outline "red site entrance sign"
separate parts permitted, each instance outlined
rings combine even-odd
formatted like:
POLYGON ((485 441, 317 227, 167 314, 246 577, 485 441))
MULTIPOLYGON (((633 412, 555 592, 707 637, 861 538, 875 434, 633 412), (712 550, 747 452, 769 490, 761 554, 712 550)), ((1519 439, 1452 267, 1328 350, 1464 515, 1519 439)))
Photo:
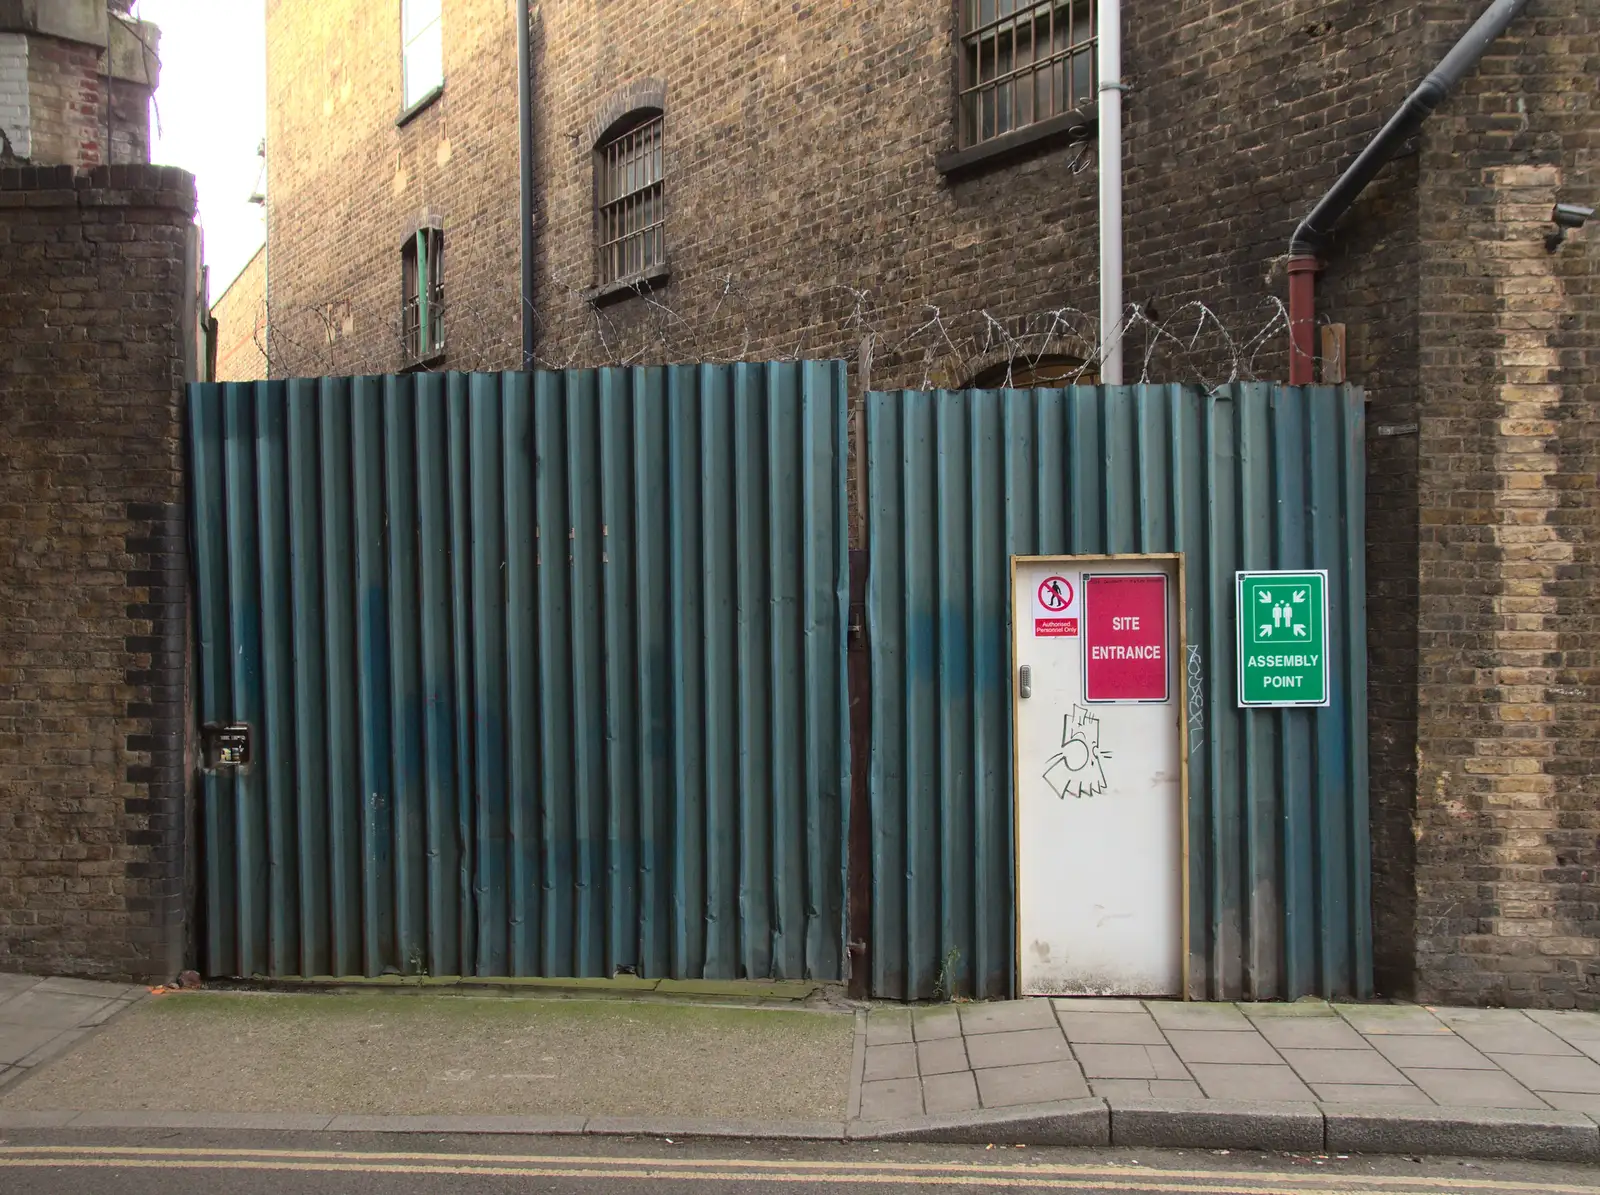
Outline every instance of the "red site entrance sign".
POLYGON ((1170 639, 1168 620, 1168 578, 1163 574, 1086 575, 1083 579, 1084 663, 1084 694, 1087 702, 1164 702, 1169 699, 1170 639))
POLYGON ((1036 637, 1075 637, 1079 635, 1078 596, 1071 581, 1061 575, 1052 575, 1045 578, 1038 587, 1034 597, 1034 633, 1036 637))

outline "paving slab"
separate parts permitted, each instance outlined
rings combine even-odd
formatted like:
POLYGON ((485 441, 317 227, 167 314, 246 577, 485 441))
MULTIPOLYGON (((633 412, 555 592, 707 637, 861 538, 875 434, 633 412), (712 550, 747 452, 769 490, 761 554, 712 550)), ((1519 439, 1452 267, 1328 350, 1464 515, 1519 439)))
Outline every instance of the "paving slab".
POLYGON ((12 997, 37 985, 40 981, 37 977, 6 973, 0 973, 0 1004, 12 997))
POLYGON ((909 1043, 914 1040, 911 1023, 911 1010, 891 1010, 875 1009, 869 1012, 867 1019, 867 1045, 885 1045, 909 1043))
POLYGON ((1052 1002, 1058 1014, 1086 1012, 1103 1013, 1119 1013, 1146 1014, 1143 1004, 1140 1000, 1132 998, 1066 997, 1054 999, 1052 1002))
POLYGON ((1112 1145, 1160 1148, 1229 1148, 1321 1153, 1324 1147, 1323 1112, 1312 1102, 1280 1103, 1210 1100, 1110 1100, 1112 1145))
POLYGON ((34 1068, 63 1053, 90 1032, 89 1030, 67 1030, 58 1033, 22 1059, 18 1060, 17 1065, 26 1068, 34 1068))
POLYGON ((916 1046, 911 1044, 867 1046, 863 1076, 865 1081, 883 1080, 916 1077, 918 1073, 916 1046))
POLYGON ((893 1120, 922 1115, 923 1110, 921 1081, 913 1078, 863 1082, 862 1086, 860 1116, 862 1120, 893 1120))
POLYGON ((1262 1064, 1266 1065, 1281 1064, 1282 1060, 1270 1044, 1261 1036, 1252 1032, 1247 1034, 1228 1031, 1168 1030, 1166 1035, 1172 1047, 1185 1063, 1262 1064))
POLYGON ((1286 1049, 1281 1052, 1284 1059, 1306 1083, 1398 1085, 1409 1086, 1403 1074, 1375 1050, 1315 1049, 1308 1050, 1286 1049))
POLYGON ((1466 1024, 1488 1026, 1519 1026, 1527 1024, 1529 1019, 1525 1011, 1512 1008, 1488 1008, 1428 1006, 1430 1011, 1442 1022, 1455 1027, 1466 1024))
POLYGON ((1540 1109, 1548 1106, 1534 1094, 1501 1071, 1402 1068, 1406 1077, 1441 1106, 1467 1108, 1540 1109))
POLYGON ((1428 1036, 1379 1035, 1368 1039, 1373 1047, 1392 1063, 1401 1068, 1458 1069, 1495 1070, 1495 1064, 1469 1043, 1452 1034, 1428 1036))
POLYGON ((15 1065, 64 1031, 53 1027, 39 1027, 23 1025, 7 1025, 0 1022, 0 1064, 15 1065))
POLYGON ((114 1000, 136 999, 149 993, 145 986, 65 978, 48 978, 40 981, 37 986, 38 991, 84 996, 97 999, 114 1000))
POLYGON ((1056 1029, 1057 1025, 1054 1011, 1049 1001, 1042 999, 1023 1000, 959 1005, 959 1012, 962 1032, 969 1037, 978 1034, 1006 1032, 1034 1029, 1056 1029))
POLYGON ((1090 1086, 1094 1095, 1108 1099, 1135 1100, 1201 1100, 1205 1098, 1198 1084, 1191 1080, 1090 1079, 1090 1086))
POLYGON ((1142 1012, 1138 1014, 1091 1012, 1060 1012, 1058 1016, 1062 1029, 1071 1043, 1166 1045, 1166 1038, 1153 1018, 1142 1012))
POLYGON ((916 1042, 961 1037, 962 1029, 959 1014, 954 1006, 943 1006, 935 1008, 917 1008, 912 1011, 913 1032, 916 1042))
POLYGON ((1590 1118, 1571 1112, 1385 1106, 1374 1110, 1333 1104, 1323 1106, 1327 1152, 1414 1155, 1428 1154, 1592 1162, 1600 1158, 1600 1132, 1590 1118))
POLYGON ((1110 1143, 1109 1113, 1105 1101, 1099 1099, 1088 1098, 971 1112, 908 1118, 899 1122, 876 1124, 856 1124, 849 1127, 849 1137, 860 1140, 917 1141, 962 1144, 989 1144, 999 1142, 1030 1145, 1105 1146, 1110 1143))
POLYGON ((15 996, 0 1007, 0 1024, 20 1024, 44 1028, 70 1029, 78 1026, 104 1008, 110 1001, 104 998, 45 990, 39 985, 15 996))
POLYGON ((1252 1018, 1253 1023, 1260 1034, 1273 1046, 1279 1048, 1365 1050, 1371 1048, 1365 1039, 1337 1016, 1313 1017, 1252 1018))
POLYGON ((1237 1005, 1241 1011, 1254 1022, 1271 1019, 1333 1018, 1338 1015, 1328 1002, 1318 999, 1304 999, 1289 1003, 1253 1003, 1237 1005))
POLYGON ((1048 1062, 1072 1061, 1073 1055, 1060 1029, 1053 1028, 971 1035, 965 1038, 967 1056, 973 1069, 982 1069, 1048 1062))
POLYGON ((1192 1064, 1189 1069, 1209 1099, 1253 1102, 1268 1101, 1313 1102, 1314 1095, 1287 1065, 1192 1064))
POLYGON ((1046 1062, 979 1070, 975 1072, 982 1105, 989 1109, 1009 1106, 1063 1101, 1090 1097, 1090 1091, 1077 1064, 1073 1062, 1046 1062))
POLYGON ((1337 1104, 1376 1105, 1431 1106, 1433 1102, 1421 1091, 1412 1085, 1338 1084, 1310 1083, 1311 1088, 1320 1102, 1337 1104))
POLYGON ((1569 1010, 1527 1010, 1526 1017, 1570 1042, 1585 1041, 1600 1041, 1600 1013, 1569 1010))
POLYGON ((967 1054, 966 1038, 956 1038, 939 1039, 918 1043, 916 1047, 919 1073, 926 1076, 970 1070, 970 1064, 967 1054))
POLYGON ((1555 1034, 1524 1018, 1517 1022, 1493 1022, 1485 1023, 1462 1021, 1454 1022, 1451 1027, 1456 1034, 1486 1054, 1518 1054, 1564 1056, 1577 1056, 1582 1052, 1555 1034))
POLYGON ((1076 1046, 1074 1052, 1087 1078, 1186 1081, 1190 1079, 1189 1073, 1171 1047, 1111 1044, 1091 1045, 1076 1046))
POLYGON ((1600 1117, 1600 1095, 1568 1092, 1542 1092, 1535 1092, 1552 1107, 1558 1110, 1583 1113, 1595 1117, 1600 1117))
POLYGON ((1155 1021, 1163 1030, 1236 1031, 1252 1031, 1254 1026, 1235 1006, 1227 1004, 1167 1003, 1147 1001, 1145 1006, 1155 1021))
POLYGON ((969 1070, 944 1074, 924 1075, 922 1082, 925 1111, 931 1115, 977 1110, 980 1104, 974 1073, 969 1070))
POLYGON ((1585 1056, 1576 1057, 1516 1054, 1492 1054, 1488 1056, 1507 1073, 1528 1088, 1535 1091, 1558 1091, 1572 1093, 1600 1094, 1600 1065, 1585 1056))
POLYGON ((1409 1005, 1358 1005, 1336 1004, 1333 1008, 1343 1019, 1359 1032, 1366 1036, 1396 1034, 1408 1035, 1450 1034, 1452 1030, 1425 1008, 1409 1005))

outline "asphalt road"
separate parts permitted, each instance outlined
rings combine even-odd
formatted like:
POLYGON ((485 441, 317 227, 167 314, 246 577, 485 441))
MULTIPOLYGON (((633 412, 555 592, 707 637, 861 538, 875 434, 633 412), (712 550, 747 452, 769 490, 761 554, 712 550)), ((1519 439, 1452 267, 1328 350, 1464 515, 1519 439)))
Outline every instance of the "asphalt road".
POLYGON ((825 1192, 876 1195, 954 1191, 1072 1192, 1088 1195, 1191 1192, 1222 1195, 1600 1195, 1600 1168, 1553 1164, 1472 1162, 1448 1159, 1338 1158, 1195 1151, 1087 1150, 737 1142, 309 1133, 20 1131, 0 1132, 0 1192, 45 1195, 385 1195, 552 1193, 559 1195, 620 1195, 627 1192, 714 1192, 718 1195, 795 1195, 825 1192))

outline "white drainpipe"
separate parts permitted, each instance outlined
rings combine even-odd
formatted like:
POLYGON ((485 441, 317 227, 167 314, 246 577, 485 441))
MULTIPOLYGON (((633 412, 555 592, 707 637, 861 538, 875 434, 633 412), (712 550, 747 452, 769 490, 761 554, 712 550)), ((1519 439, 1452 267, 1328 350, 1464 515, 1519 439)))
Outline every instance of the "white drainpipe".
POLYGON ((1122 320, 1123 302, 1122 99, 1121 0, 1099 0, 1097 33, 1099 225, 1100 239, 1100 379, 1103 384, 1123 384, 1122 320))

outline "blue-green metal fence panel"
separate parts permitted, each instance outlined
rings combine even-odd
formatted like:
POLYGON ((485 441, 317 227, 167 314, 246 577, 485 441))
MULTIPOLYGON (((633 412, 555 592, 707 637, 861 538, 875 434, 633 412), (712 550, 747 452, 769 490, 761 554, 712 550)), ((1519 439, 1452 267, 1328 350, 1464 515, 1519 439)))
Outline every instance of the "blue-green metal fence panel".
POLYGON ((251 724, 256 748, 249 768, 206 773, 202 782, 203 966, 208 975, 503 975, 842 978, 849 745, 846 694, 845 373, 839 362, 536 373, 335 378, 191 386, 188 400, 201 722, 251 724))
POLYGON ((871 393, 867 398, 869 580, 867 619, 871 668, 872 990, 889 998, 929 998, 941 989, 997 998, 1015 991, 1009 559, 1013 555, 1182 553, 1186 575, 1191 997, 1289 1000, 1307 994, 1364 996, 1371 993, 1364 577, 1364 410, 1359 391, 1243 383, 1209 393, 1179 386, 1081 387, 1064 390, 871 393), (1328 569, 1333 697, 1327 709, 1243 710, 1237 708, 1234 597, 1236 569, 1328 569))

